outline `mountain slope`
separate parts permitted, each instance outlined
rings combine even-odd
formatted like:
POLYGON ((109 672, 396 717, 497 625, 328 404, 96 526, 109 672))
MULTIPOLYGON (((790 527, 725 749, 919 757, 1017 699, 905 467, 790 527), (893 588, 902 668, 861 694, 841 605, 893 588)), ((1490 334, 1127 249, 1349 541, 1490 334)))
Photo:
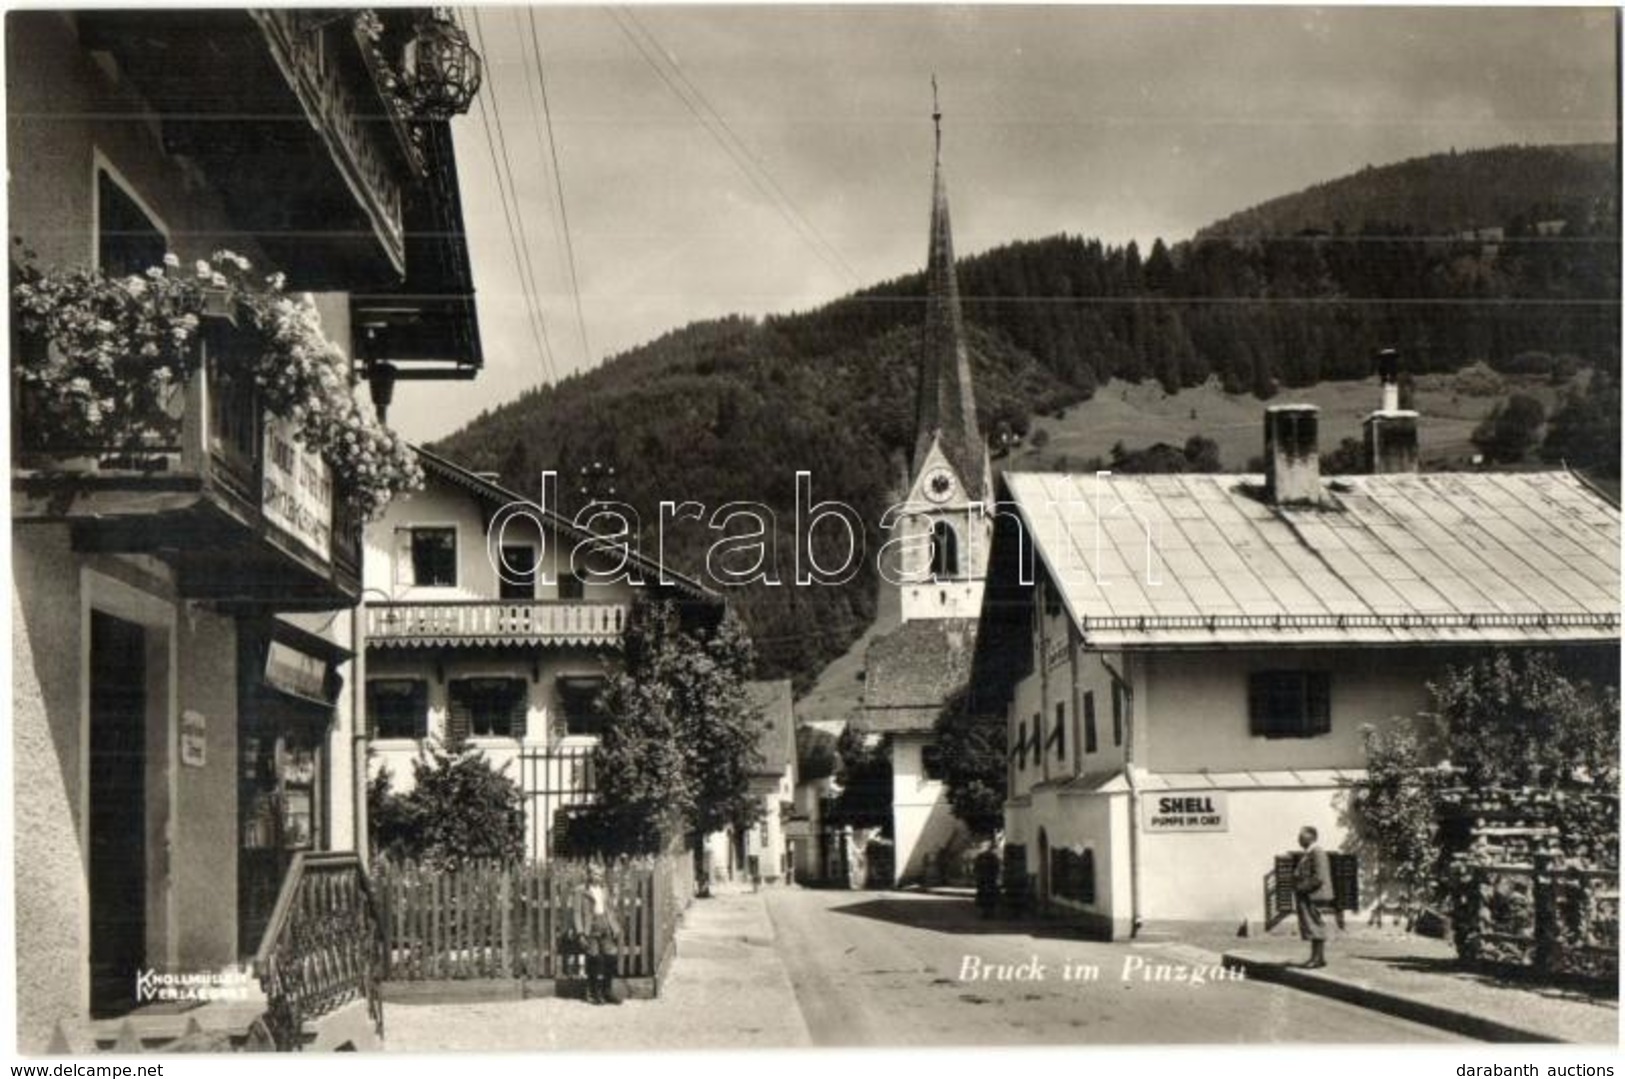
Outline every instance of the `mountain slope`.
MULTIPOLYGON (((1026 433, 1031 417, 1089 397, 1108 380, 1159 382, 1167 394, 1216 379, 1226 393, 1270 396, 1281 387, 1366 377, 1375 347, 1399 347, 1411 372, 1450 371, 1481 358, 1496 363, 1533 348, 1617 368, 1620 281, 1618 210, 1607 147, 1518 147, 1472 154, 1438 155, 1366 172, 1263 205, 1171 247, 1159 241, 1146 253, 1068 234, 1008 245, 959 262, 982 428, 993 439, 1026 433), (1453 238, 1465 222, 1509 229, 1499 243, 1453 238), (1567 214, 1561 236, 1523 235, 1522 225, 1567 214)), ((836 498, 851 504, 870 529, 863 572, 843 587, 749 586, 731 590, 758 643, 762 677, 792 676, 801 691, 865 629, 873 615, 878 521, 899 480, 911 444, 923 274, 880 284, 811 311, 758 320, 735 318, 693 324, 483 415, 436 448, 475 469, 497 471, 513 490, 538 492, 543 469, 559 472, 566 512, 577 502, 577 470, 596 462, 616 469, 617 497, 638 508, 646 551, 653 554, 659 502, 694 499, 712 509, 732 501, 760 502, 777 515, 777 572, 787 583, 794 571, 795 470, 812 470, 813 500, 836 498)), ((664 555, 680 569, 707 576, 707 550, 722 534, 695 525, 669 530, 664 555)))

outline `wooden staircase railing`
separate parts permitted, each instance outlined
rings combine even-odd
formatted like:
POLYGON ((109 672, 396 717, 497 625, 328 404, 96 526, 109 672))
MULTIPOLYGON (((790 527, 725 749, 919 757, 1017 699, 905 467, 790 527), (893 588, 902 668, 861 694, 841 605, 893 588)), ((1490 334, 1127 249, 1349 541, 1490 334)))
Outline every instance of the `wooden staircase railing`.
POLYGON ((278 899, 254 960, 254 970, 267 997, 266 1024, 279 1051, 303 1048, 306 1024, 353 1001, 364 999, 378 1038, 383 1037, 383 1007, 379 987, 382 950, 382 929, 370 883, 358 855, 352 852, 302 852, 296 855, 282 883, 278 899))

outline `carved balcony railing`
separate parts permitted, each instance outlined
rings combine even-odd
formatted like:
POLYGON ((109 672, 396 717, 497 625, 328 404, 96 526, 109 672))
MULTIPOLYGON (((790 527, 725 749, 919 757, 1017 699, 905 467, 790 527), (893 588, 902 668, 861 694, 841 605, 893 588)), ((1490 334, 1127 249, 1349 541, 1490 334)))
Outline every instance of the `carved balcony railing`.
POLYGON ((456 601, 368 603, 366 636, 373 646, 442 646, 520 644, 615 644, 621 639, 629 609, 622 603, 534 600, 530 601, 456 601))
POLYGON ((297 444, 291 424, 265 409, 249 372, 253 343, 225 320, 208 319, 202 358, 192 377, 154 408, 125 407, 96 445, 70 444, 52 436, 49 401, 34 401, 20 393, 13 412, 13 516, 22 519, 69 521, 76 527, 75 543, 102 551, 159 554, 175 563, 186 598, 257 601, 286 600, 289 609, 348 606, 358 597, 362 524, 350 507, 349 489, 334 479, 326 463, 297 444))
POLYGON ((383 1006, 379 987, 383 944, 382 927, 368 878, 358 856, 352 852, 299 852, 292 860, 254 961, 254 971, 267 997, 266 1024, 279 1051, 301 1048, 308 1024, 351 1002, 364 999, 379 1038, 383 1036, 383 1006))

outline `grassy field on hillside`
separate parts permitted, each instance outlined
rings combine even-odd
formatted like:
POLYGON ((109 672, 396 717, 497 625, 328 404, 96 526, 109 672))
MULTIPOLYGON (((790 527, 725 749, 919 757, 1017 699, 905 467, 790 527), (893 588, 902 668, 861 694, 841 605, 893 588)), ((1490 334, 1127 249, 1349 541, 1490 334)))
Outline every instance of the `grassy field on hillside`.
MULTIPOLYGON (((1120 441, 1130 451, 1162 441, 1179 447, 1193 434, 1212 438, 1218 445, 1225 472, 1245 471, 1249 460, 1263 453, 1263 415, 1266 405, 1305 402, 1321 408, 1320 441, 1322 452, 1330 452, 1344 437, 1363 438, 1362 419, 1380 403, 1380 388, 1377 378, 1354 381, 1330 381, 1300 389, 1283 391, 1268 403, 1247 394, 1226 394, 1215 382, 1169 395, 1153 380, 1137 384, 1109 381, 1088 401, 1067 408, 1063 419, 1050 415, 1034 416, 1026 444, 996 464, 1006 470, 1082 470, 1093 457, 1109 462, 1112 446, 1120 441), (1032 445, 1039 430, 1047 433, 1047 443, 1040 449, 1032 445)), ((1545 378, 1504 376, 1505 392, 1496 396, 1472 396, 1458 391, 1455 374, 1421 375, 1416 380, 1416 407, 1421 414, 1419 433, 1424 467, 1465 467, 1475 451, 1469 439, 1474 428, 1508 394, 1519 391, 1539 398, 1550 413, 1560 400, 1563 388, 1551 386, 1545 378)))

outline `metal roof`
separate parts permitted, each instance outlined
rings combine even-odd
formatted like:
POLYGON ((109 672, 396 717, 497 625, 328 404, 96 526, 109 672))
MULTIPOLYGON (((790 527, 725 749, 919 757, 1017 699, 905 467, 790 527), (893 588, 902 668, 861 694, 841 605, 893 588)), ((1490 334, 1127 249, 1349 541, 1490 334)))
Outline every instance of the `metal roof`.
POLYGON ((1620 627, 1620 512, 1569 472, 1438 473, 1340 477, 1323 482, 1324 500, 1316 505, 1272 505, 1263 497, 1263 478, 1255 475, 1112 475, 1041 473, 1006 474, 1008 489, 1037 554, 1091 647, 1129 647, 1259 643, 1280 644, 1508 643, 1618 639, 1620 627))

